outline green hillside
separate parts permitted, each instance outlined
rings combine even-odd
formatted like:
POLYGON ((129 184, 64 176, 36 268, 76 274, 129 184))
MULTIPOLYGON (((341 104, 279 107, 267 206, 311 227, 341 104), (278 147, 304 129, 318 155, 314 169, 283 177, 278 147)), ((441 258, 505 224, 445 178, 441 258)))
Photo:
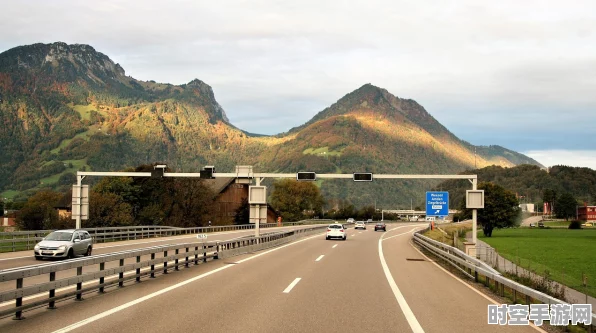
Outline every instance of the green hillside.
MULTIPOLYGON (((457 173, 474 165, 510 167, 520 163, 539 164, 525 156, 497 146, 478 147, 475 159, 474 146, 460 140, 439 123, 421 106, 413 100, 396 98, 386 90, 367 84, 348 94, 301 126, 275 136, 251 135, 230 124, 211 87, 198 79, 179 86, 138 80, 126 75, 122 67, 88 45, 52 43, 16 47, 0 54, 0 120, 7 130, 0 132, 0 193, 19 199, 43 188, 64 190, 69 187, 77 170, 113 171, 161 161, 177 172, 196 172, 205 165, 215 165, 220 171, 232 171, 235 165, 253 165, 258 172, 291 172, 304 171, 348 173, 365 171, 379 173, 457 173)), ((321 184, 322 192, 329 198, 346 199, 358 205, 376 203, 386 208, 408 203, 437 182, 376 182, 367 185, 344 182, 326 181, 321 184)))

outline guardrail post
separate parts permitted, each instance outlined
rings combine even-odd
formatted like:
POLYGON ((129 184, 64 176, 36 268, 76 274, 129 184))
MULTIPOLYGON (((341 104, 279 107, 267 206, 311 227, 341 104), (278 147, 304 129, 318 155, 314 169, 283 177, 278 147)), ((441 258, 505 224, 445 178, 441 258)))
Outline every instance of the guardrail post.
MULTIPOLYGON (((14 320, 21 320, 26 318, 22 316, 22 311, 20 310, 18 311, 16 311, 15 316, 13 319, 14 320)), ((16 286, 17 290, 23 288, 23 278, 18 278, 16 281, 16 286)), ((17 308, 22 306, 22 297, 18 297, 17 299, 16 297, 16 306, 17 308)))
MULTIPOLYGON (((177 256, 176 256, 175 263, 175 270, 177 271, 179 270, 178 266, 179 260, 177 256)), ((178 255, 179 253, 179 249, 176 249, 175 252, 176 255, 178 255)))
MULTIPOLYGON (((119 287, 123 287, 123 286, 124 280, 123 282, 124 277, 124 273, 122 270, 119 274, 119 287)), ((124 259, 120 259, 119 262, 119 266, 122 267, 124 266, 124 259)))
POLYGON ((206 263, 207 261, 206 247, 207 246, 203 245, 203 262, 206 263))
POLYGON ((164 251, 164 258, 163 269, 163 273, 165 274, 169 273, 167 271, 167 261, 168 251, 164 251))
POLYGON ((213 259, 215 260, 219 259, 219 247, 220 249, 219 243, 216 243, 215 246, 215 251, 213 259))
MULTIPOLYGON (((139 267, 137 267, 136 272, 136 282, 139 283, 141 282, 141 268, 139 267)), ((141 256, 137 256, 136 258, 136 262, 139 263, 140 263, 141 259, 141 256)))
POLYGON ((155 268, 154 270, 155 266, 153 261, 155 258, 155 253, 151 253, 151 258, 152 262, 151 267, 151 271, 150 278, 155 278, 155 268))
MULTIPOLYGON (((76 295, 76 301, 81 301, 83 300, 82 295, 82 291, 81 293, 82 287, 82 281, 78 281, 76 287, 77 292, 76 295)), ((80 277, 83 273, 83 266, 79 266, 78 268, 77 266, 77 277, 80 277)))
POLYGON ((189 266, 189 256, 188 258, 189 247, 186 247, 186 252, 185 263, 185 267, 188 268, 189 266))
MULTIPOLYGON (((47 309, 56 309, 54 300, 51 300, 48 305, 47 309)), ((50 282, 51 282, 55 281, 56 273, 57 272, 50 272, 50 282)), ((51 289, 49 292, 49 297, 50 299, 54 297, 55 297, 55 289, 51 289)))
POLYGON ((195 253, 194 264, 197 265, 198 265, 198 246, 195 246, 195 253))
MULTIPOLYGON (((99 280, 100 287, 99 289, 99 293, 104 293, 104 288, 103 283, 104 285, 105 278, 103 275, 99 280)), ((100 264, 100 271, 103 271, 105 268, 105 263, 103 262, 101 263, 100 264)))

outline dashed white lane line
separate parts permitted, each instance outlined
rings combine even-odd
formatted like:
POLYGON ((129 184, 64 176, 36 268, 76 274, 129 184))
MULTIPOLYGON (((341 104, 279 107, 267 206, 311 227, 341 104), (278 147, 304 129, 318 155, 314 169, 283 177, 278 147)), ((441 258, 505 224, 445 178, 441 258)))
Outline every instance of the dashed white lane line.
POLYGON ((337 244, 336 244, 331 247, 334 248, 335 248, 339 245, 337 244))
POLYGON ((325 255, 321 255, 314 261, 316 262, 320 261, 324 256, 325 255))
POLYGON ((301 279, 302 278, 297 278, 282 292, 285 293, 290 293, 290 292, 298 283, 301 279))
POLYGON ((55 331, 52 333, 65 333, 86 325, 123 310, 150 299, 180 287, 218 272, 238 265, 242 263, 259 257, 286 247, 294 245, 324 235, 321 233, 272 249, 236 262, 235 264, 230 264, 205 273, 190 279, 181 282, 143 297, 98 314, 55 331))
POLYGON ((403 295, 397 285, 391 273, 384 257, 382 246, 383 237, 387 234, 383 234, 379 239, 378 244, 378 251, 381 264, 387 280, 402 311, 409 325, 414 333, 425 333, 421 326, 411 309, 407 303, 403 295))

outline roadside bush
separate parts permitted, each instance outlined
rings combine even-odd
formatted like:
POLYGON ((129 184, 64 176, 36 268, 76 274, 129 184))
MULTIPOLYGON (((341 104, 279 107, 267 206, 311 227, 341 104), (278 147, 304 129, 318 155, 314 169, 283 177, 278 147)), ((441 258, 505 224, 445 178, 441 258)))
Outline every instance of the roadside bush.
POLYGON ((569 225, 568 229, 581 229, 581 225, 580 221, 572 221, 569 225))

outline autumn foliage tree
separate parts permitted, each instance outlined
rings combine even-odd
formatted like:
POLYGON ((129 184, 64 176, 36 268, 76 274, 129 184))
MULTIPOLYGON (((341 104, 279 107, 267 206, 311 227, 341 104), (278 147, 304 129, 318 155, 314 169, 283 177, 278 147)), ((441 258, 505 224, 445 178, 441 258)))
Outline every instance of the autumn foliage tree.
POLYGON ((274 182, 274 189, 271 195, 271 204, 278 210, 285 221, 297 221, 315 216, 321 216, 323 206, 325 202, 318 187, 313 182, 301 182, 291 179, 282 179, 274 182))
POLYGON ((49 190, 45 190, 36 193, 27 200, 16 219, 16 223, 21 230, 43 230, 56 228, 59 224, 60 219, 57 211, 54 207, 62 199, 62 194, 60 193, 49 190))

